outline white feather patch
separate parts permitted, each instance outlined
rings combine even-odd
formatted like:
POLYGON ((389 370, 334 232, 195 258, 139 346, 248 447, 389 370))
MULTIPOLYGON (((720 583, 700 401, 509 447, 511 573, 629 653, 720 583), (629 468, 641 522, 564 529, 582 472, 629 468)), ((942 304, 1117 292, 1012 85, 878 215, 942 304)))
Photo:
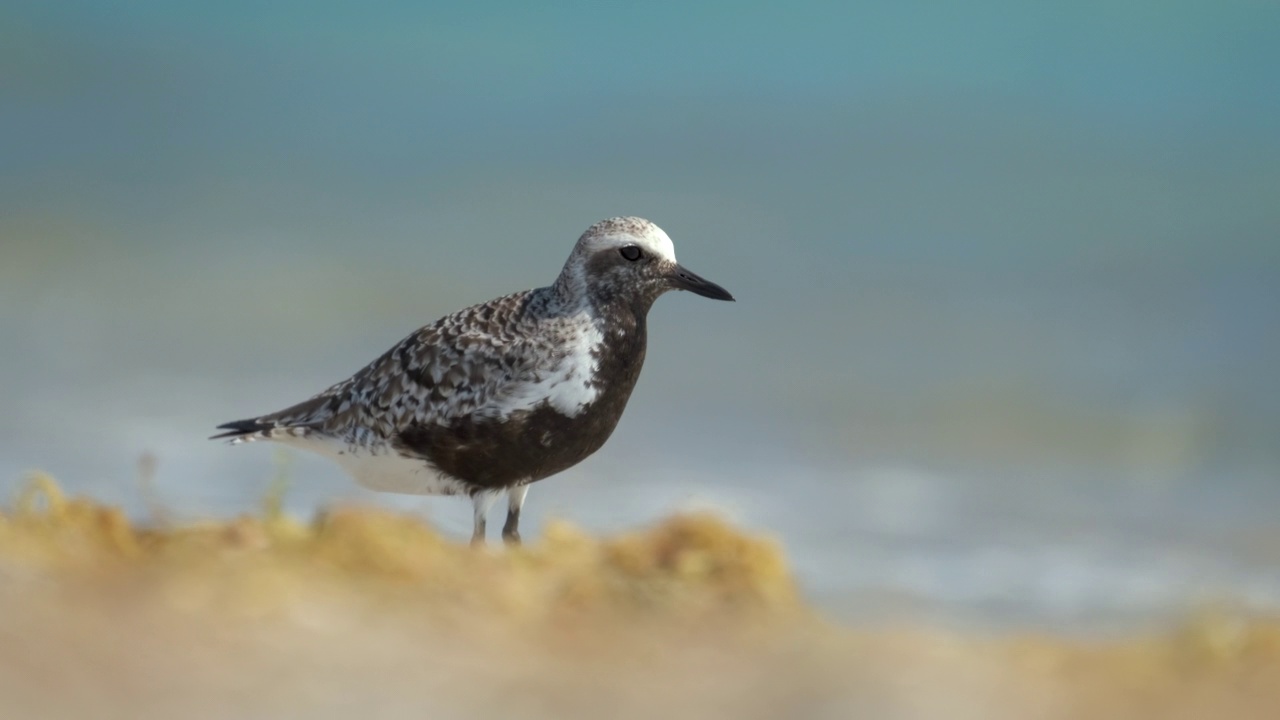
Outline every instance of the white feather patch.
POLYGON ((467 485, 441 474, 424 459, 406 457, 389 448, 379 452, 372 452, 367 448, 322 436, 311 435, 307 437, 285 437, 273 438, 284 444, 313 452, 335 461, 361 486, 376 491, 418 495, 454 495, 467 493, 467 485))
POLYGON ((598 223, 588 230, 579 241, 591 252, 634 244, 639 246, 650 254, 672 263, 676 262, 674 246, 669 236, 657 225, 641 218, 627 217, 629 218, 615 218, 598 223))
POLYGON ((486 417, 505 419, 514 412, 531 410, 544 401, 557 411, 569 417, 575 417, 598 396, 599 391, 591 382, 596 369, 596 360, 592 353, 604 342, 604 336, 592 321, 584 321, 575 328, 575 332, 560 346, 567 352, 553 368, 542 372, 533 380, 514 385, 479 411, 486 417))

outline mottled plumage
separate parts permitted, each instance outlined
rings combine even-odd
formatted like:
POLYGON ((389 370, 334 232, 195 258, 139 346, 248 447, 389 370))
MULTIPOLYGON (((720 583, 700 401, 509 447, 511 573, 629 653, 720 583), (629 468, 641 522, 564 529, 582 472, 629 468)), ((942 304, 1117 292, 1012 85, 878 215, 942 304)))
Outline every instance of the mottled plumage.
POLYGON ((572 466, 599 449, 612 433, 639 376, 645 353, 647 312, 655 299, 669 289, 687 289, 709 297, 731 300, 729 293, 677 265, 670 240, 656 225, 638 218, 615 218, 593 225, 579 240, 556 281, 550 286, 512 294, 453 313, 414 332, 353 376, 296 405, 271 414, 218 426, 235 442, 271 440, 314 451, 336 460, 361 484, 375 490, 420 494, 470 494, 476 506, 474 541, 482 541, 487 511, 499 491, 508 492, 509 510, 503 538, 518 542, 518 519, 528 485, 572 466))

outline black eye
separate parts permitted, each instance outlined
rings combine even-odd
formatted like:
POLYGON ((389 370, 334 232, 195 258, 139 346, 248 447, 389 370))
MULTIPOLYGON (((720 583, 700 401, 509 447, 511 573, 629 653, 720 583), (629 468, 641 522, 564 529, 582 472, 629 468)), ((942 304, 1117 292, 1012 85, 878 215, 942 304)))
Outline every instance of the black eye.
POLYGON ((619 252, 627 261, 637 261, 643 254, 640 248, 634 245, 630 245, 620 248, 619 252))

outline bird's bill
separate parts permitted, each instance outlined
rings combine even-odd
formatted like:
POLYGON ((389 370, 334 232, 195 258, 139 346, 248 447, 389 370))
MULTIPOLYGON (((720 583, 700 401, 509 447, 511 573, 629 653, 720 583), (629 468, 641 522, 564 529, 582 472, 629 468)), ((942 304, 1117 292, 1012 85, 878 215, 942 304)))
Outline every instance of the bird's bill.
POLYGON ((667 276, 673 288, 681 290, 686 290, 708 298, 727 301, 734 301, 735 299, 729 292, 722 287, 677 264, 667 276))

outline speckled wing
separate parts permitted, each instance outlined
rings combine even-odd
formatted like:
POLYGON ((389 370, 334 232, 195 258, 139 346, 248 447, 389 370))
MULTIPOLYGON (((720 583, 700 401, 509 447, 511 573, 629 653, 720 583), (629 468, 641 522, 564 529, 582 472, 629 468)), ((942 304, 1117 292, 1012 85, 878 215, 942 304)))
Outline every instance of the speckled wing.
POLYGON ((518 387, 540 378, 539 366, 557 359, 535 340, 525 311, 533 291, 524 291, 461 310, 417 330, 354 375, 307 400, 275 413, 218 426, 228 432, 218 436, 242 440, 279 438, 284 435, 301 436, 318 433, 359 445, 384 443, 413 424, 444 424, 500 404, 502 398, 519 393, 518 387))

